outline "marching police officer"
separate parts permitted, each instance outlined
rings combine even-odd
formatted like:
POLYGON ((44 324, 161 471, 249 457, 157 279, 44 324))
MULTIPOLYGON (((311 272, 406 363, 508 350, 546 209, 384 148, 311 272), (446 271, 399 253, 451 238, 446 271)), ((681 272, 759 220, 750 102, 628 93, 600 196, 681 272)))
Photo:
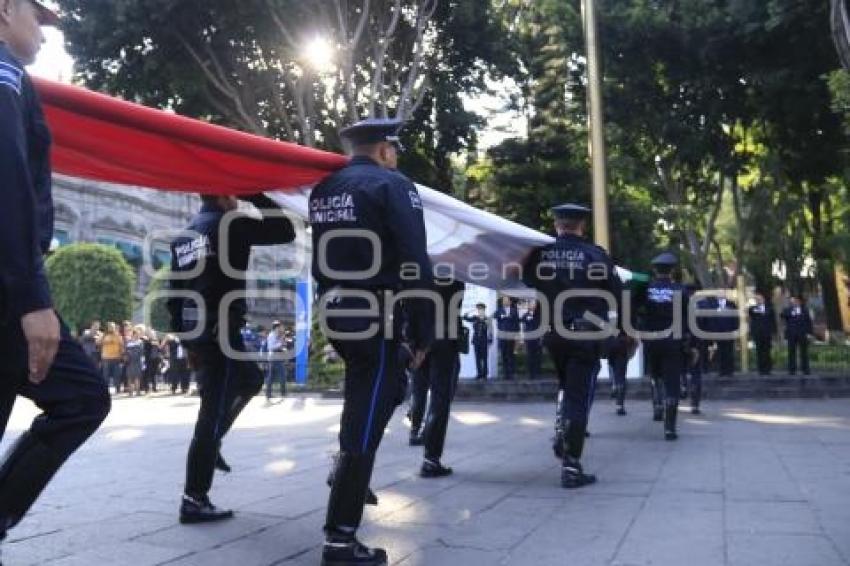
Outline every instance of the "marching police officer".
POLYGON ((557 431, 554 448, 556 455, 563 456, 561 484, 563 488, 577 488, 596 482, 595 476, 584 473, 580 461, 584 447, 592 388, 600 367, 601 350, 605 339, 599 332, 608 320, 609 303, 606 299, 613 300, 619 309, 622 287, 610 258, 604 250, 585 239, 590 209, 576 204, 566 204, 553 208, 557 238, 553 244, 537 250, 530 257, 523 269, 523 281, 547 298, 552 326, 544 338, 544 342, 555 364, 563 396, 559 413, 561 430, 557 431), (558 297, 565 291, 584 291, 585 293, 558 301, 558 297))
POLYGON ((435 287, 441 298, 437 307, 442 310, 441 318, 435 317, 443 322, 440 334, 434 342, 428 355, 417 373, 421 373, 426 381, 426 393, 419 402, 424 406, 425 396, 430 392, 427 408, 419 444, 424 445, 424 457, 420 472, 422 478, 435 478, 451 475, 454 471, 441 463, 449 419, 450 408, 456 389, 460 368, 460 352, 459 341, 462 337, 462 322, 460 317, 459 308, 465 288, 463 283, 452 279, 436 278, 435 287))
POLYGON ((786 324, 785 333, 788 351, 788 370, 790 375, 795 375, 797 370, 798 351, 800 359, 800 364, 803 374, 807 376, 810 372, 808 348, 808 336, 813 333, 813 327, 811 317, 808 309, 805 305, 801 295, 794 295, 791 299, 791 305, 783 310, 782 317, 786 324))
POLYGON ((223 470, 230 469, 219 453, 221 440, 244 408, 263 386, 263 376, 255 360, 236 359, 227 353, 228 348, 239 353, 248 353, 242 333, 245 321, 246 305, 244 297, 237 297, 227 306, 224 319, 220 319, 220 308, 230 293, 246 290, 245 270, 247 270, 252 246, 284 244, 295 240, 294 228, 289 220, 279 215, 279 206, 263 194, 245 198, 260 210, 261 217, 257 218, 237 212, 238 202, 235 197, 202 195, 202 208, 183 234, 171 243, 172 273, 196 272, 188 278, 173 278, 170 282, 171 290, 197 293, 201 298, 201 305, 188 296, 173 297, 168 302, 172 326, 176 332, 198 332, 199 336, 182 342, 189 350, 198 378, 201 402, 193 437, 188 452, 185 487, 180 508, 180 522, 185 523, 202 523, 231 518, 234 512, 213 506, 208 496, 216 466, 223 470))
POLYGON ((98 427, 108 414, 110 405, 108 389, 91 361, 53 309, 43 261, 53 237, 53 211, 50 158, 51 137, 38 96, 24 66, 34 61, 43 41, 40 25, 58 25, 58 17, 39 2, 31 0, 0 0, 0 174, 2 178, 3 200, 0 210, 0 380, 0 439, 4 432, 17 396, 21 395, 33 401, 43 412, 13 444, 0 462, 0 540, 20 521, 64 462, 98 427))
POLYGON ((680 377, 683 370, 684 352, 687 345, 687 297, 684 287, 672 280, 672 272, 678 261, 675 255, 666 251, 652 260, 655 276, 648 286, 642 310, 641 330, 650 334, 643 337, 653 392, 654 420, 659 420, 663 413, 665 440, 673 440, 677 439, 676 424, 679 399, 680 377), (677 316, 681 317, 677 326, 676 322, 677 316))
POLYGON ((758 373, 762 375, 770 375, 772 368, 771 350, 773 338, 777 332, 776 317, 772 306, 766 302, 764 295, 760 292, 756 292, 755 297, 756 304, 749 308, 749 318, 750 332, 756 347, 758 373))
POLYGON ((617 408, 616 412, 618 416, 624 416, 627 414, 624 406, 627 390, 627 372, 629 360, 633 354, 633 342, 617 337, 610 340, 607 354, 607 358, 613 394, 617 408))
POLYGON ((400 302, 393 298, 397 291, 432 293, 433 274, 427 251, 422 202, 414 184, 397 170, 401 120, 365 120, 340 132, 354 153, 349 165, 320 183, 312 192, 309 203, 313 243, 313 274, 318 286, 321 321, 332 344, 345 362, 345 396, 339 436, 340 452, 330 496, 324 530, 323 564, 387 564, 387 553, 382 549, 369 549, 356 539, 376 453, 386 426, 398 402, 401 372, 397 369, 401 319, 407 318, 408 337, 414 352, 412 366, 419 367, 434 338, 432 301, 409 297, 400 302))
POLYGON ((476 314, 468 313, 463 316, 464 321, 472 323, 473 328, 472 341, 476 363, 476 380, 486 380, 488 377, 488 349, 492 341, 492 337, 490 327, 491 323, 486 314, 486 306, 483 302, 476 305, 476 314))

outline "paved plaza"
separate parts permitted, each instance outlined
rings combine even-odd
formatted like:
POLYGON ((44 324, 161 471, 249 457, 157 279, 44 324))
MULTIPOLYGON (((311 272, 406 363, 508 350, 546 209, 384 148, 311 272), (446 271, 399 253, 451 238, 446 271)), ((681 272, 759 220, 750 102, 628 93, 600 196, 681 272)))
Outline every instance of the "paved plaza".
MULTIPOLYGON (((627 417, 615 417, 612 404, 600 400, 595 404, 585 466, 601 478, 597 485, 573 492, 559 488, 559 468, 549 446, 551 404, 458 404, 450 427, 445 463, 455 468, 454 477, 423 481, 416 474, 422 452, 407 446, 408 430, 400 410, 390 426, 377 461, 374 483, 381 505, 366 512, 363 541, 387 547, 392 563, 405 565, 497 565, 834 566, 850 564, 850 400, 706 403, 703 417, 683 415, 678 443, 664 443, 660 424, 651 422, 648 402, 632 403, 627 417)), ((236 508, 237 518, 219 525, 181 526, 176 522, 185 455, 198 402, 196 397, 117 398, 107 423, 59 474, 31 515, 13 531, 3 549, 3 564, 72 566, 165 564, 181 566, 317 565, 327 491, 325 483, 341 402, 297 396, 270 406, 257 397, 223 447, 235 473, 218 476, 211 496, 216 503, 236 508)), ((30 404, 19 402, 3 444, 8 444, 35 414, 30 404)))

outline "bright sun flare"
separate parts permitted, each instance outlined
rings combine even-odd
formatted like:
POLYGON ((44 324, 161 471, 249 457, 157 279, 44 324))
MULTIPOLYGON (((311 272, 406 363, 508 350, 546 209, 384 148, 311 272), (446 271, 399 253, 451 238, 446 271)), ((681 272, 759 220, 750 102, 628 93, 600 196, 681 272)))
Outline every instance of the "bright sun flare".
POLYGON ((304 55, 307 62, 313 70, 321 72, 327 72, 334 69, 334 57, 335 51, 333 46, 324 38, 320 37, 316 37, 305 46, 304 55))

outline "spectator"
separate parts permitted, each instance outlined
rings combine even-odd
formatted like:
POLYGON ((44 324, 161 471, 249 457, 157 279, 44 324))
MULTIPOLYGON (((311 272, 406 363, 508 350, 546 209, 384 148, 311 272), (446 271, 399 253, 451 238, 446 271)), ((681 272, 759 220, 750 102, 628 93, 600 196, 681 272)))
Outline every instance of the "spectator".
POLYGON ((126 364, 127 386, 128 396, 140 395, 140 386, 143 370, 144 345, 141 339, 141 331, 137 328, 132 330, 127 341, 125 351, 126 364))
POLYGON ((101 369, 100 350, 103 335, 100 329, 100 325, 99 321, 94 321, 88 329, 84 330, 80 340, 81 345, 85 353, 92 361, 97 369, 101 369))
POLYGON ((272 329, 266 341, 266 348, 268 353, 269 367, 265 377, 265 384, 267 401, 271 401, 273 394, 273 384, 276 379, 280 382, 281 396, 285 396, 286 392, 286 367, 284 358, 284 354, 286 349, 286 344, 283 326, 279 321, 275 321, 272 326, 272 329))
POLYGON ((117 395, 120 390, 124 351, 124 343, 123 339, 119 333, 116 323, 110 322, 107 326, 107 332, 103 337, 101 343, 101 354, 103 375, 107 385, 112 384, 117 395))
POLYGON ((177 337, 169 335, 166 341, 166 353, 168 357, 168 379, 172 395, 176 394, 178 386, 184 395, 188 393, 190 382, 190 376, 188 355, 185 348, 177 337))
POLYGON ((156 392, 156 378, 161 362, 161 354, 158 340, 155 332, 152 328, 142 333, 141 338, 143 345, 143 360, 144 362, 141 388, 146 394, 150 392, 156 392))
POLYGON ((526 348, 528 376, 530 380, 536 379, 540 376, 542 356, 542 337, 534 335, 540 331, 541 317, 538 300, 532 300, 528 302, 526 311, 521 318, 526 348))

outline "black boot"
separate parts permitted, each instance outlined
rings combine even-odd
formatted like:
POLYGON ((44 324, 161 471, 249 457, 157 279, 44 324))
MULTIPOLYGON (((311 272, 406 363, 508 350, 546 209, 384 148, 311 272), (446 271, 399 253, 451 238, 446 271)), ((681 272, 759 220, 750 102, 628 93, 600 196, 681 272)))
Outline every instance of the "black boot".
POLYGON ((321 566, 384 566, 388 564, 388 558, 385 550, 378 548, 369 548, 358 541, 354 535, 329 534, 326 539, 323 548, 321 566))
POLYGON ((579 461, 569 456, 564 458, 561 475, 561 484, 563 488, 570 489, 580 488, 594 483, 598 480, 593 474, 585 474, 579 461))
POLYGON ((439 461, 434 461, 425 459, 421 467, 420 476, 424 478, 437 478, 451 475, 453 472, 452 468, 443 466, 439 461))
POLYGON ((678 408, 678 403, 670 401, 668 401, 665 406, 664 420, 665 440, 672 441, 676 440, 678 438, 676 430, 676 424, 678 408))
POLYGON ((411 430, 409 438, 409 446, 414 447, 422 446, 424 444, 424 440, 421 435, 417 430, 411 430))
MULTIPOLYGON (((339 452, 332 457, 333 463, 326 482, 329 487, 332 487, 334 482, 336 471, 339 460, 339 452)), ((376 506, 380 503, 377 496, 369 486, 366 493, 365 501, 365 505, 376 506)))
POLYGON ((207 495, 194 497, 184 494, 180 509, 180 515, 179 519, 181 524, 193 524, 215 522, 232 518, 234 514, 232 510, 220 509, 213 505, 207 495))
POLYGON ((621 404, 617 406, 617 409, 616 414, 619 416, 624 416, 627 414, 625 409, 623 405, 621 404))
POLYGON ((562 465, 561 483, 562 487, 569 489, 579 488, 596 482, 596 476, 584 473, 580 461, 583 451, 585 440, 586 426, 579 423, 568 421, 564 421, 565 429, 562 449, 564 454, 562 465))
POLYGON ((8 450, 0 467, 0 516, 4 518, 5 526, 2 531, 15 526, 29 509, 67 458, 66 456, 43 443, 34 435, 27 431, 22 434, 8 450))

